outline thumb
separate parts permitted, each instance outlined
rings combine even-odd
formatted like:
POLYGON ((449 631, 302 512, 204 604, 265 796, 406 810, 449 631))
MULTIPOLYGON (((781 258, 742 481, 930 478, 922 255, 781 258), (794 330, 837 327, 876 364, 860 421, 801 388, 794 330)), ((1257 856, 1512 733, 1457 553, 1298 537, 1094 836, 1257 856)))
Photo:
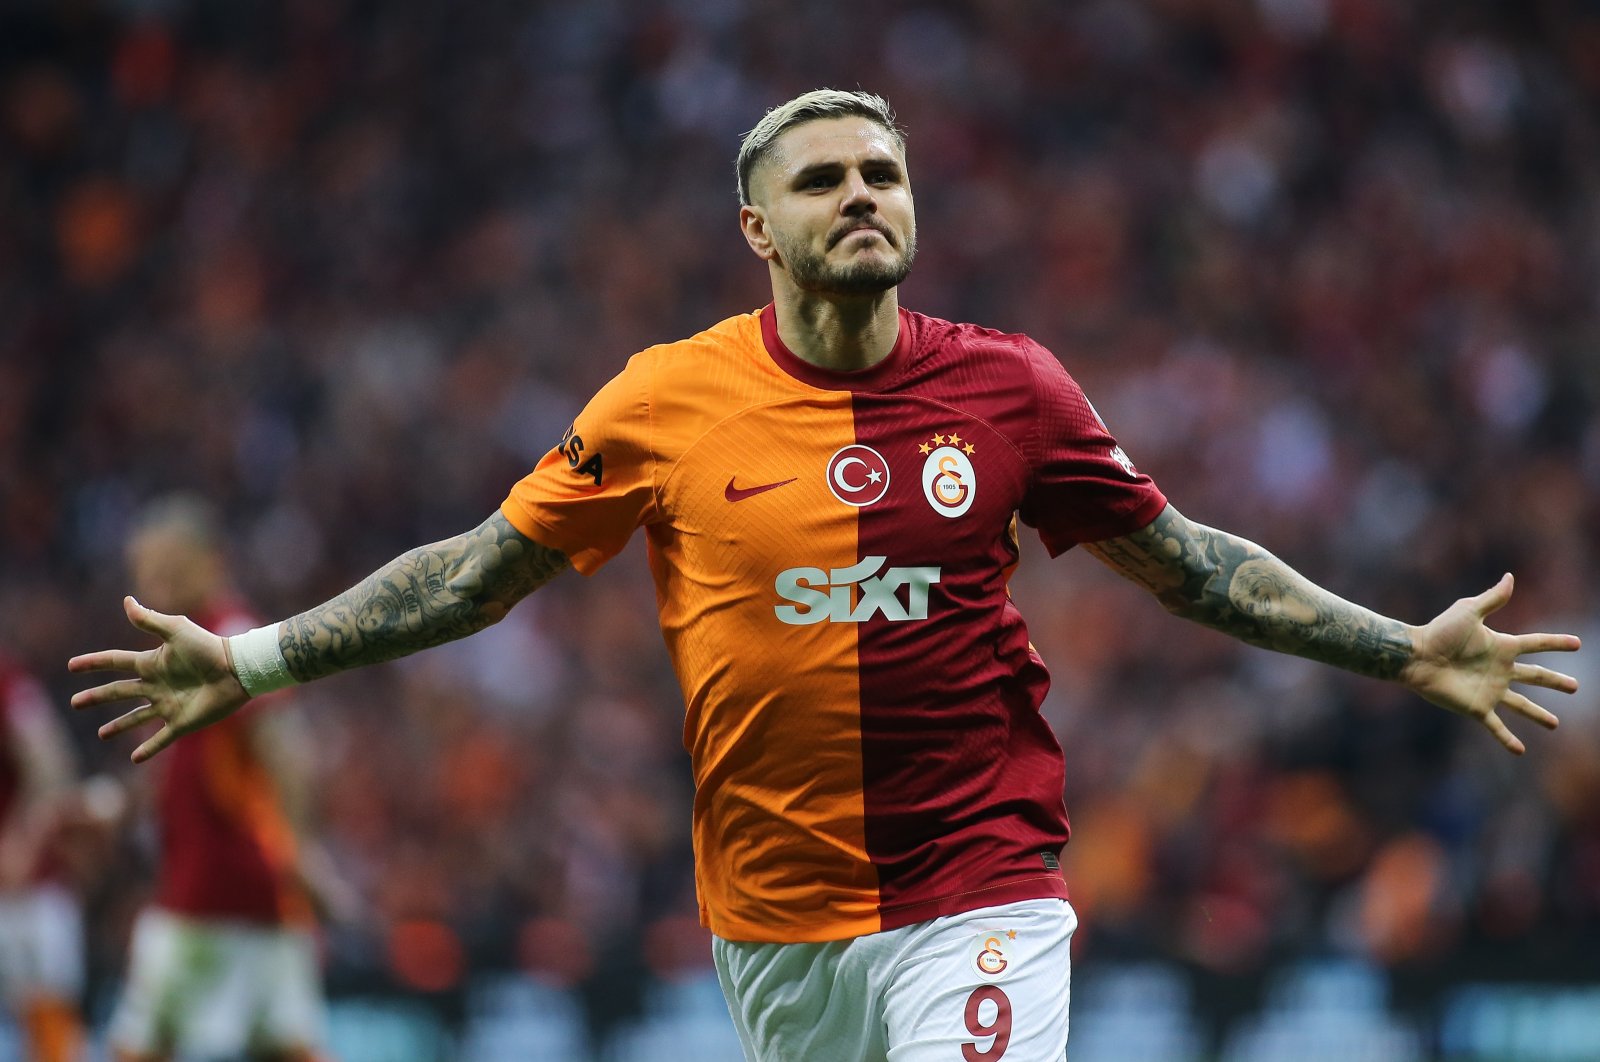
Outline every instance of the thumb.
POLYGON ((1508 572, 1492 587, 1471 599, 1474 609, 1480 618, 1486 617, 1504 606, 1511 598, 1514 586, 1514 580, 1512 574, 1508 572))
POLYGON ((125 612, 130 622, 137 628, 167 640, 177 629, 179 618, 157 612, 142 605, 130 595, 124 598, 125 612))

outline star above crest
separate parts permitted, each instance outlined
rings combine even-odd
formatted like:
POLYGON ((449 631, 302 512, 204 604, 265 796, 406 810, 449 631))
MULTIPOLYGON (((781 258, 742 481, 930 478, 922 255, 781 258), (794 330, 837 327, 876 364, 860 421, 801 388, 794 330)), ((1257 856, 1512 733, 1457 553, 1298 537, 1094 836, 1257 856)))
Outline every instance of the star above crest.
POLYGON ((958 448, 966 455, 971 456, 975 454, 975 446, 968 440, 964 440, 957 432, 953 431, 948 433, 936 433, 932 435, 930 441, 919 444, 918 451, 920 455, 929 455, 935 446, 949 446, 958 448))

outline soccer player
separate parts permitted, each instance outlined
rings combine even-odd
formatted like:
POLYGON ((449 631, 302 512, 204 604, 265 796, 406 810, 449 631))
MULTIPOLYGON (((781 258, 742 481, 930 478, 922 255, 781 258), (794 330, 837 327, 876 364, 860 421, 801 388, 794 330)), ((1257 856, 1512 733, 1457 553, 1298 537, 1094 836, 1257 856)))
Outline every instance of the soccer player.
MULTIPOLYGON (((140 914, 134 929, 124 993, 112 1018, 109 1037, 118 1062, 143 1062, 175 1056, 308 1062, 318 1057, 324 1011, 313 935, 313 894, 303 865, 305 846, 295 833, 308 785, 288 705, 276 697, 234 715, 175 749, 157 780, 154 801, 161 849, 153 904, 140 914)), ((255 620, 229 584, 215 516, 198 498, 178 495, 154 501, 140 513, 126 555, 136 593, 161 608, 187 614, 201 627, 224 635, 247 630, 255 620)))
POLYGON ((102 726, 106 737, 155 721, 165 724, 132 753, 140 762, 266 691, 413 652, 482 629, 570 565, 591 574, 645 529, 663 634, 682 686, 696 791, 693 830, 701 908, 734 1021, 751 1060, 1042 1062, 1062 1058, 1068 1031, 1069 941, 1076 925, 1057 857, 1067 838, 1062 753, 1039 712, 1048 676, 1005 589, 1018 555, 1016 520, 1035 528, 1053 555, 1078 545, 1155 595, 1168 610, 1255 644, 1401 683, 1425 698, 1478 721, 1512 752, 1524 751, 1497 711, 1552 727, 1557 719, 1509 686, 1514 682, 1571 692, 1573 679, 1519 659, 1525 653, 1578 648, 1573 636, 1498 634, 1483 621, 1512 594, 1510 577, 1417 627, 1378 615, 1316 586, 1252 541, 1187 520, 1129 459, 1057 358, 1026 337, 928 318, 898 306, 897 286, 912 267, 917 233, 903 137, 881 98, 823 89, 772 109, 744 140, 737 161, 740 228, 772 279, 772 304, 634 356, 488 520, 466 534, 409 551, 323 606, 226 640, 127 598, 129 621, 162 641, 154 650, 90 652, 69 666, 137 674, 77 693, 79 708, 135 697, 149 702, 102 726))
POLYGON ((0 656, 0 997, 19 1020, 28 1058, 37 1062, 72 1062, 82 1057, 83 1031, 79 1006, 84 976, 84 943, 80 901, 61 876, 50 846, 74 799, 76 772, 70 740, 40 682, 17 663, 0 656))

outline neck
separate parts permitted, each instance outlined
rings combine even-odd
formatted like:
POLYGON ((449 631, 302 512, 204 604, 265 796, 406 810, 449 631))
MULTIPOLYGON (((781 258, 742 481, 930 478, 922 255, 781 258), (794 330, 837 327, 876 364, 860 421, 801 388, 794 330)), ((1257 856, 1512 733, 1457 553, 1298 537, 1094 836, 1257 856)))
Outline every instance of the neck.
POLYGON ((787 348, 804 361, 827 370, 844 372, 866 370, 883 360, 893 350, 899 333, 897 288, 865 296, 828 296, 802 291, 787 284, 774 284, 774 305, 778 334, 787 348))

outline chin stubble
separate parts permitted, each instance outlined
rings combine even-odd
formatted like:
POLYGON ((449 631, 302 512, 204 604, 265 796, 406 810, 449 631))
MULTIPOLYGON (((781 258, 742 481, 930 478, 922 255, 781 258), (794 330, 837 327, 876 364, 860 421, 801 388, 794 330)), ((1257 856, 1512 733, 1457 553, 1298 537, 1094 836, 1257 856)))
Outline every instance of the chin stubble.
MULTIPOLYGON (((893 262, 857 261, 838 267, 830 266, 823 255, 780 246, 780 251, 793 281, 802 290, 817 294, 844 295, 864 295, 878 293, 897 286, 909 275, 916 252, 915 232, 908 234, 898 260, 893 262)), ((884 239, 894 246, 887 234, 884 239)))

